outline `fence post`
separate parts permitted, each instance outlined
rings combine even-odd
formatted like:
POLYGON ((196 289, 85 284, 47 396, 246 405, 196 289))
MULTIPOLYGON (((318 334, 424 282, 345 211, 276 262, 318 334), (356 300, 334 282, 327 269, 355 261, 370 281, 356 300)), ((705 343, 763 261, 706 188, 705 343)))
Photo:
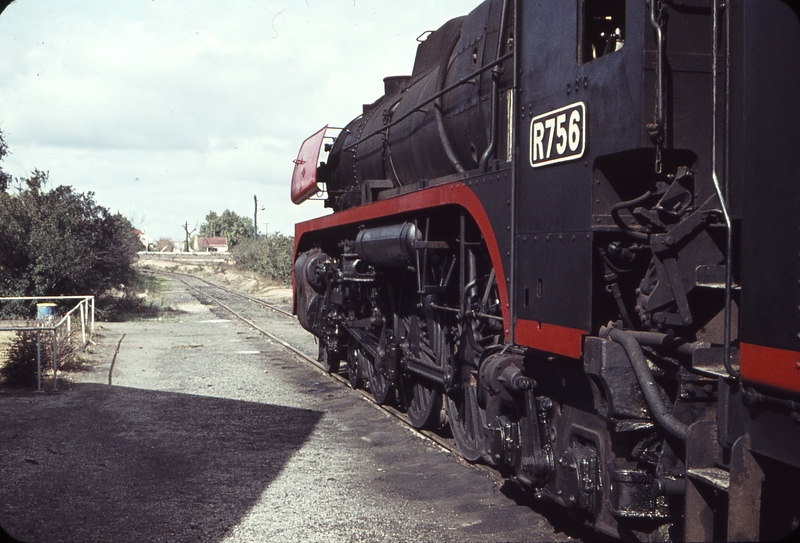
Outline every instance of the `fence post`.
POLYGON ((88 300, 84 299, 81 303, 80 309, 81 315, 82 344, 85 347, 87 343, 86 338, 86 319, 88 311, 88 300))
POLYGON ((91 333, 92 337, 94 335, 95 319, 95 298, 93 295, 91 298, 91 333))
POLYGON ((37 392, 42 392, 41 381, 41 330, 37 330, 37 392))
POLYGON ((52 328, 53 332, 52 346, 53 354, 53 363, 54 373, 53 390, 56 391, 57 389, 57 374, 58 370, 57 353, 58 349, 57 340, 57 334, 58 330, 56 326, 52 328))

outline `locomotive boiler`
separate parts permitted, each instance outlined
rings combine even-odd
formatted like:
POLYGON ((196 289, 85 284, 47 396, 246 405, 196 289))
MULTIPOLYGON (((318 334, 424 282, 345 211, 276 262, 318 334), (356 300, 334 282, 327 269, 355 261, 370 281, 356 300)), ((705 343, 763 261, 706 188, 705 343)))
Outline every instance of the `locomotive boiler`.
POLYGON ((295 164, 291 194, 297 204, 323 190, 330 214, 295 226, 294 308, 301 324, 319 338, 321 360, 329 371, 346 371, 353 387, 367 387, 377 403, 395 403, 418 429, 447 426, 466 460, 491 464, 539 498, 561 504, 577 519, 606 534, 630 540, 745 541, 781 538, 797 526, 800 508, 800 262, 800 12, 793 2, 781 0, 577 0, 568 1, 486 0, 466 16, 448 21, 420 43, 411 75, 385 78, 385 93, 336 134, 324 128, 305 141, 295 164), (322 144, 330 153, 320 164, 322 144))

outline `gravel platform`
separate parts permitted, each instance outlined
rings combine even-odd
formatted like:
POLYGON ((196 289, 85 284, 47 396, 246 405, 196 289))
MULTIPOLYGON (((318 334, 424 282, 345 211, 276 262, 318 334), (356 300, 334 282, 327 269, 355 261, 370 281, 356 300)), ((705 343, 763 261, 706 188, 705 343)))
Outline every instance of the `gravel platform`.
MULTIPOLYGON (((0 390, 0 524, 15 539, 28 542, 81 542, 422 541, 563 541, 598 538, 557 513, 542 517, 526 500, 452 454, 418 436, 356 394, 217 309, 199 301, 176 282, 164 302, 179 310, 160 320, 98 325, 91 371, 70 375, 70 382, 61 382, 60 391, 40 393, 0 390)), ((289 341, 315 352, 313 339, 296 325, 289 341)))

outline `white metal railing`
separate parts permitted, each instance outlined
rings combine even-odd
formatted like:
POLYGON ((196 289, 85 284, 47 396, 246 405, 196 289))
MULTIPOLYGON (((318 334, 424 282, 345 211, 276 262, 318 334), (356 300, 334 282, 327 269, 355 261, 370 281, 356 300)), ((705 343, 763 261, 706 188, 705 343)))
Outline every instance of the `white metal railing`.
POLYGON ((37 326, 0 326, 0 331, 9 331, 20 332, 31 331, 36 332, 37 340, 37 391, 42 392, 42 332, 52 332, 53 390, 57 390, 58 358, 58 332, 66 327, 67 336, 71 341, 73 318, 80 319, 82 348, 86 347, 90 338, 94 334, 95 322, 95 297, 88 295, 79 295, 77 296, 24 297, 0 297, 0 303, 11 301, 32 301, 39 302, 73 300, 77 300, 77 304, 57 321, 54 315, 42 320, 37 318, 37 326))

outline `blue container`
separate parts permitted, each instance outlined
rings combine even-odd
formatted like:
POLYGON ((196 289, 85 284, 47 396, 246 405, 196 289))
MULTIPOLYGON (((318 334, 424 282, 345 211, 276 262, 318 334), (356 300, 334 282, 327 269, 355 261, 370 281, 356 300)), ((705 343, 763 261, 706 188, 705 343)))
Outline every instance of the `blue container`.
POLYGON ((55 315, 55 310, 56 304, 51 302, 47 302, 43 303, 37 303, 37 321, 40 325, 44 322, 52 320, 55 315))

